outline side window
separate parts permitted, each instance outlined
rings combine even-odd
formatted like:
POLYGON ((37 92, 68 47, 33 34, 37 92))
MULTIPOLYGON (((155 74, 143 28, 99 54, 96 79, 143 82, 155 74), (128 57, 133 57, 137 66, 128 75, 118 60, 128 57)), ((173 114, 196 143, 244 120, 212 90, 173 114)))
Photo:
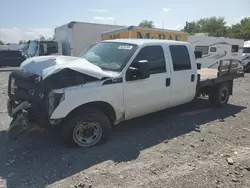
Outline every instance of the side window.
POLYGON ((209 50, 209 47, 207 46, 195 46, 195 51, 198 51, 202 52, 202 55, 208 54, 209 50))
POLYGON ((169 47, 172 59, 173 65, 173 67, 174 71, 178 71, 187 70, 191 69, 191 65, 190 58, 188 50, 186 46, 178 45, 173 45, 169 46, 169 47))
POLYGON ((237 45, 232 45, 231 53, 232 52, 238 52, 239 50, 239 46, 237 45))
POLYGON ((217 48, 215 47, 210 47, 210 52, 216 52, 217 50, 217 48))
POLYGON ((58 53, 58 44, 55 42, 50 42, 48 43, 47 44, 47 53, 49 54, 58 53))
POLYGON ((164 54, 163 50, 161 46, 149 46, 142 48, 136 57, 134 61, 147 60, 149 64, 150 72, 150 74, 153 74, 166 72, 166 66, 164 54))
POLYGON ((49 55, 51 54, 58 53, 58 44, 55 42, 45 42, 43 43, 40 44, 44 47, 40 48, 42 49, 40 50, 44 52, 40 52, 45 55, 49 55))

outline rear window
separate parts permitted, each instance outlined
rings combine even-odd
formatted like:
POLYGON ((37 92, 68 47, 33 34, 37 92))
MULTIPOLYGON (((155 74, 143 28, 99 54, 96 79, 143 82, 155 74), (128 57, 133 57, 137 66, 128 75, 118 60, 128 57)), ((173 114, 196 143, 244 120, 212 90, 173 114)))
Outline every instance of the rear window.
POLYGON ((187 47, 182 45, 172 45, 170 46, 169 46, 172 59, 173 65, 173 67, 174 71, 178 71, 187 70, 191 69, 191 63, 189 53, 187 47))

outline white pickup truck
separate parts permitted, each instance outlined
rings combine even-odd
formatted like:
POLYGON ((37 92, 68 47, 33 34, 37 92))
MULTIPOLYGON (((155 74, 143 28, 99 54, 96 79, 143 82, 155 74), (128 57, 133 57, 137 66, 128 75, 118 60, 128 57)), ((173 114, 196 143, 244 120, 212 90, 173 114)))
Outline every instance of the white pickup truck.
POLYGON ((89 147, 106 141, 114 125, 122 121, 190 102, 197 97, 207 95, 212 103, 219 108, 228 102, 229 97, 233 92, 233 79, 245 76, 238 64, 231 61, 226 64, 220 63, 219 69, 201 69, 195 60, 200 54, 193 51, 190 43, 165 40, 145 39, 119 39, 100 42, 89 49, 81 57, 59 56, 48 56, 29 58, 20 65, 23 70, 14 70, 9 77, 8 93, 9 97, 8 104, 8 113, 13 118, 6 135, 11 139, 16 139, 21 135, 37 127, 47 128, 56 125, 60 126, 62 139, 67 146, 74 147, 89 147))

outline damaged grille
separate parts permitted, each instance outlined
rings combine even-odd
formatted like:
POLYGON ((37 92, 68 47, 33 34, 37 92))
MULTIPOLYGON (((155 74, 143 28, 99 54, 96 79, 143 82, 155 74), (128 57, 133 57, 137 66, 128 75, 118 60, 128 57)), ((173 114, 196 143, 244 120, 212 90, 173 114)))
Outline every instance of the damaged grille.
POLYGON ((9 76, 8 93, 9 97, 14 99, 23 101, 24 100, 30 101, 34 97, 40 94, 36 92, 39 91, 39 83, 38 85, 39 76, 35 75, 36 74, 31 74, 24 71, 18 70, 14 70, 9 76))

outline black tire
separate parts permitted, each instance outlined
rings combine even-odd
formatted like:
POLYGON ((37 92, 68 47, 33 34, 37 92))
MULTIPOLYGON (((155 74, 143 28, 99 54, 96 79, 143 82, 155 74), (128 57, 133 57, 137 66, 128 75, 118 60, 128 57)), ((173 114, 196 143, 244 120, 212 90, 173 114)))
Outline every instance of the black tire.
POLYGON ((214 94, 210 94, 209 96, 209 100, 211 104, 214 104, 215 100, 214 102, 215 99, 214 94))
POLYGON ((212 104, 219 108, 221 108, 228 103, 229 98, 230 94, 230 85, 227 83, 223 83, 221 84, 215 88, 214 92, 210 94, 209 99, 212 104))
POLYGON ((246 67, 246 72, 249 73, 250 73, 250 61, 246 67))
POLYGON ((63 123, 62 128, 61 134, 62 140, 67 147, 74 148, 79 147, 84 148, 91 147, 93 146, 102 144, 106 142, 111 132, 111 128, 109 119, 108 118, 104 113, 97 109, 87 109, 83 111, 76 116, 67 118, 63 123), (91 144, 84 144, 82 143, 84 139, 79 140, 78 137, 82 136, 78 129, 80 126, 84 127, 89 126, 90 123, 94 132, 98 129, 100 134, 92 136, 92 138, 95 137, 96 141, 91 144))

